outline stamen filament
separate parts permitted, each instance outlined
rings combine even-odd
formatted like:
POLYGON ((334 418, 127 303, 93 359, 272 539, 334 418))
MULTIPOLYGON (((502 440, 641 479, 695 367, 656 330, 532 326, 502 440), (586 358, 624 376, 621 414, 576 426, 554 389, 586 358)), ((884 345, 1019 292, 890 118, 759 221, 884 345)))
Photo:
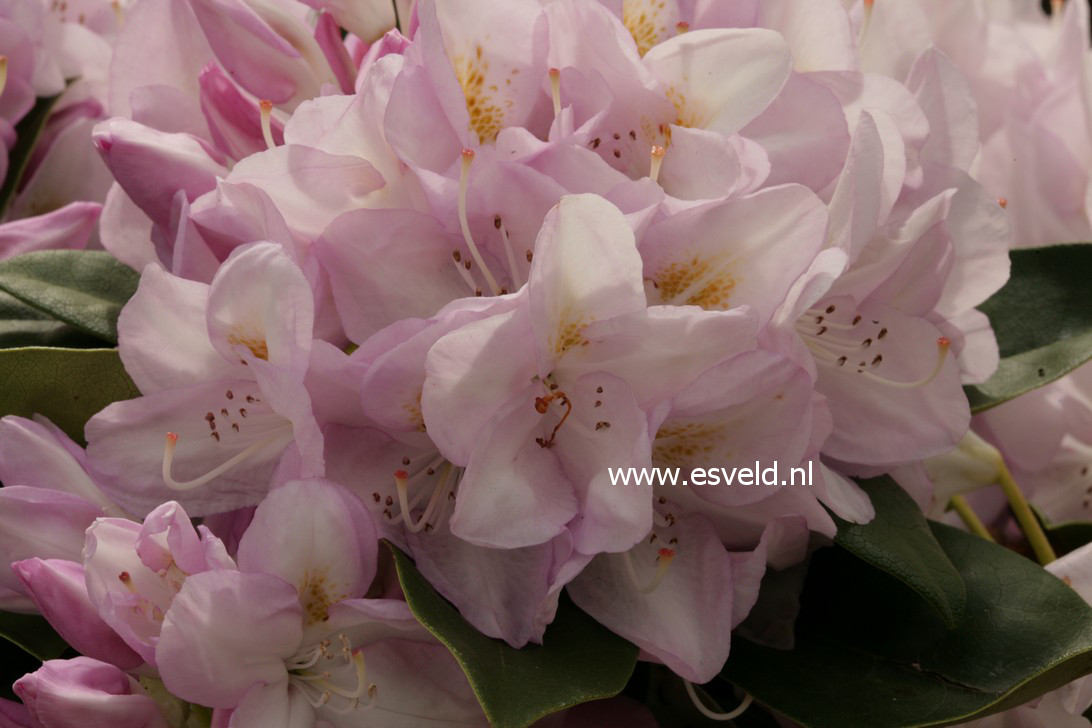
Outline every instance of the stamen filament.
POLYGON ((461 261, 461 257, 458 251, 454 251, 453 258, 453 263, 457 271, 469 288, 473 296, 479 290, 479 286, 475 283, 469 271, 461 261))
POLYGON ((463 236, 474 261, 480 269, 494 295, 499 295, 500 287, 482 258, 474 242, 468 226, 466 201, 469 171, 475 155, 472 149, 467 148, 462 150, 462 157, 460 179, 458 193, 458 211, 460 226, 463 236))
POLYGON ((6 87, 8 72, 8 59, 6 55, 0 55, 0 96, 2 96, 6 87))
POLYGON ((194 489, 208 483, 249 458, 270 444, 285 437, 285 433, 281 430, 267 438, 252 444, 214 469, 195 479, 182 482, 175 480, 171 474, 174 452, 179 436, 174 433, 167 433, 162 466, 162 476, 166 485, 173 490, 186 491, 194 489))
POLYGON ((523 287, 523 280, 518 269, 514 252, 511 246, 510 239, 503 221, 498 218, 500 231, 509 268, 510 277, 516 290, 523 287))
POLYGON ((418 521, 414 524, 411 513, 411 507, 408 502, 408 475, 405 471, 399 470, 394 473, 398 494, 402 520, 406 527, 413 533, 418 533, 427 526, 435 508, 441 499, 440 496, 444 491, 451 470, 448 468, 435 487, 424 513, 418 521))
POLYGON ((125 23, 125 16, 120 0, 112 0, 111 5, 113 11, 117 20, 118 28, 121 29, 125 23))
POLYGON ((259 103, 262 134, 268 149, 273 149, 276 145, 275 141, 272 135, 271 119, 273 104, 270 100, 261 100, 259 103))
POLYGON ((555 399, 559 401, 566 409, 560 420, 554 427, 549 437, 544 439, 539 437, 536 441, 541 447, 548 448, 553 445, 556 435, 571 413, 573 408, 571 402, 565 393, 559 390, 547 395, 544 397, 536 397, 535 402, 536 411, 540 414, 544 414, 548 411, 550 403, 555 399))
POLYGON ((560 70, 557 68, 550 68, 548 74, 550 82, 554 116, 555 120, 560 115, 562 108, 560 94, 560 70))
POLYGON ((659 173, 665 153, 664 147, 656 145, 651 147, 650 156, 650 169, 649 176, 655 183, 658 179, 659 173))
POLYGON ((667 548, 661 548, 658 553, 657 560, 657 570, 651 581, 645 585, 641 585, 632 562, 630 551, 623 552, 622 555, 627 572, 633 586, 639 593, 648 594, 656 590, 662 582, 675 556, 675 550, 667 548))
POLYGON ((874 0, 863 0, 863 15, 858 37, 858 46, 862 45, 868 32, 871 22, 874 0))
POLYGON ((918 380, 910 382, 900 382, 892 381, 868 371, 861 370, 861 374, 870 379, 895 388, 910 389, 921 387, 930 383, 938 376, 944 365, 951 342, 947 337, 940 337, 937 341, 938 356, 933 370, 926 376, 918 380))
POLYGON ((735 709, 727 713, 718 713, 713 711, 706 707, 697 694, 693 684, 689 681, 684 679, 683 681, 687 692, 694 705, 702 715, 711 720, 718 721, 727 721, 739 717, 749 707, 753 700, 753 696, 747 693, 739 706, 735 709))

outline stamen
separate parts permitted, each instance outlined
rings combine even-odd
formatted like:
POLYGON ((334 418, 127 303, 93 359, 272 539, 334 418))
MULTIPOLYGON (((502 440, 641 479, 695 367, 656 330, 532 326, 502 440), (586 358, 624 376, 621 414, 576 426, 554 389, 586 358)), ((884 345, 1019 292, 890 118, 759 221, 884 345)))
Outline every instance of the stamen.
POLYGON ((453 253, 453 262, 456 269, 464 281, 468 286, 473 296, 476 291, 480 290, 471 276, 469 271, 461 261, 461 255, 457 249, 453 253))
POLYGON ((259 103, 261 122, 262 134, 268 149, 273 149, 276 145, 272 134, 271 119, 273 104, 270 100, 261 100, 259 103))
MULTIPOLYGON (((909 382, 900 382, 891 380, 866 370, 867 361, 861 361, 858 365, 857 373, 869 379, 891 387, 903 389, 912 389, 928 385, 938 376, 944 365, 951 343, 949 337, 939 337, 937 341, 938 356, 934 367, 930 373, 920 379, 909 382)), ((842 367, 847 361, 847 356, 840 356, 816 343, 813 338, 805 341, 818 362, 833 367, 842 367)), ((882 361, 882 355, 876 355, 872 360, 872 366, 878 366, 882 361)))
POLYGON ((999 206, 1003 209, 1007 208, 1008 201, 1007 198, 1003 197, 999 197, 998 202, 999 206))
POLYGON ((208 483, 249 458, 267 446, 276 441, 284 438, 286 434, 282 429, 270 436, 253 444, 210 471, 195 479, 183 482, 175 480, 171 474, 174 452, 179 436, 174 433, 167 433, 162 466, 162 476, 166 485, 173 490, 186 491, 194 489, 208 483))
POLYGON ((8 71, 8 59, 6 55, 0 55, 0 96, 2 96, 6 87, 8 71))
POLYGON ((858 40, 859 46, 862 45, 868 32, 872 16, 874 0, 863 0, 863 12, 862 23, 859 31, 858 40))
POLYGON ((113 11, 117 20, 119 30, 125 25, 125 16, 120 0, 112 0, 111 5, 113 11))
POLYGON ((647 584, 642 586, 638 578, 632 562, 632 558, 629 551, 622 553, 627 572, 634 587, 639 593, 646 594, 652 593, 662 582, 675 556, 675 550, 667 548, 661 548, 658 552, 657 561, 657 570, 651 581, 647 584))
POLYGON ((727 713, 718 713, 713 711, 706 707, 697 694, 691 682, 684 679, 683 681, 687 692, 694 705, 702 715, 714 721, 727 721, 738 717, 744 713, 753 701, 753 696, 747 692, 739 707, 727 713))
POLYGON ((543 448, 547 448, 552 447, 558 431, 572 412, 572 403, 564 392, 557 390, 544 397, 536 397, 535 402, 535 409, 540 414, 544 414, 548 411, 550 403, 556 399, 567 409, 553 429, 548 438, 536 438, 536 443, 543 448))
POLYGON ((458 194, 458 211, 460 226, 463 236, 474 261, 481 269, 487 283, 495 295, 499 294, 500 288, 481 256, 473 240, 468 226, 466 201, 469 171, 476 153, 471 149, 464 148, 461 153, 462 157, 460 178, 458 194))
POLYGON ((689 23, 685 21, 679 21, 676 25, 676 30, 677 34, 682 34, 689 31, 690 27, 689 23))
POLYGON ((554 116, 555 120, 560 114, 562 110, 560 92, 560 70, 557 68, 550 68, 548 74, 550 82, 554 116))
POLYGON ((450 469, 448 469, 433 490, 432 495, 421 518, 414 524, 411 514, 411 507, 408 501, 408 473, 403 470, 399 470, 394 473, 403 523, 413 533, 417 533, 426 528, 438 503, 442 500, 441 496, 445 489, 447 477, 450 473, 450 469))
POLYGON ((511 246, 509 235, 500 216, 495 217, 495 225, 500 231, 509 268, 509 273, 516 290, 523 287, 523 280, 518 269, 514 252, 511 246))
POLYGON ((651 156, 649 177, 655 182, 658 180, 658 176, 665 152, 664 147, 656 145, 651 147, 650 155, 651 156))

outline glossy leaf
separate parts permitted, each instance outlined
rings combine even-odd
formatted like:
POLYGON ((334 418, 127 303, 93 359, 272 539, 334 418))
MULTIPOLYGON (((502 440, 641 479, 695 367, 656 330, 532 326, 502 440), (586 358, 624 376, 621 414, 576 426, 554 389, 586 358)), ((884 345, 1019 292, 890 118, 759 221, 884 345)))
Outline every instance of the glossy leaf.
POLYGON ((140 275, 103 251, 47 250, 31 252, 0 262, 0 289, 58 320, 112 344, 117 343, 117 318, 123 306, 135 292, 140 275))
POLYGON ((999 345, 1001 360, 998 370, 986 383, 965 388, 973 412, 980 412, 1059 378, 1092 358, 1092 306, 1089 299, 1088 283, 1092 274, 1092 244, 1066 244, 1062 245, 1011 251, 1012 275, 1006 285, 979 307, 989 318, 999 345))
POLYGON ((0 637, 41 661, 55 659, 61 656, 68 647, 67 643, 58 635, 49 622, 39 615, 4 612, 0 612, 0 637))
POLYGON ((50 113, 61 94, 49 97, 39 97, 32 108, 19 122, 15 127, 16 141, 14 147, 8 152, 8 170, 0 190, 0 215, 4 212, 14 197, 27 166, 32 152, 39 138, 50 113))
POLYGON ((952 564, 931 531, 927 520, 918 506, 903 489, 887 475, 860 482, 871 499, 877 514, 868 524, 849 523, 835 517, 839 527, 835 542, 874 567, 888 573, 915 591, 937 610, 947 625, 954 628, 962 616, 966 597, 966 589, 962 576, 952 564))
POLYGON ((530 725, 543 716, 584 702, 614 696, 622 691, 634 669, 638 652, 637 648, 600 625, 563 595, 555 619, 544 634, 543 645, 530 645, 517 650, 502 641, 484 636, 468 623, 422 576, 408 556, 388 543, 396 564, 400 582, 410 608, 425 627, 450 649, 465 672, 491 724, 497 728, 520 728, 530 725))
POLYGON ((0 349, 33 346, 46 346, 79 348, 104 347, 107 342, 78 330, 63 323, 5 293, 0 292, 0 349))
POLYGON ((930 523, 935 538, 966 581, 967 597, 964 619, 951 631, 931 606, 887 573, 872 567, 838 546, 815 553, 804 594, 794 650, 779 651, 736 638, 722 676, 749 692, 763 704, 810 728, 868 725, 873 728, 953 725, 1011 708, 1092 672, 1092 609, 1068 586, 1029 560, 1002 547, 943 524, 930 523))
POLYGON ((0 416, 12 414, 28 417, 36 413, 46 416, 75 440, 82 443, 84 425, 90 417, 110 403, 139 396, 139 391, 126 373, 115 349, 81 349, 28 347, 24 348, 0 350, 0 399, 0 416))

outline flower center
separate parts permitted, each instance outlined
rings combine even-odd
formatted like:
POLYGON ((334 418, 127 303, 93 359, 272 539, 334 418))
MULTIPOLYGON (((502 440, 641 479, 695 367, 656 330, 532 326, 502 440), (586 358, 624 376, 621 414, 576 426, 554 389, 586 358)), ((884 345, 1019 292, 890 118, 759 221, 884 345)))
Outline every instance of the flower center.
POLYGON ((368 683, 363 650, 353 649, 349 638, 344 634, 339 634, 333 639, 326 639, 298 653, 286 665, 289 672, 289 685, 299 690, 313 707, 326 709, 339 714, 345 714, 358 709, 366 710, 374 706, 377 689, 374 683, 368 683))
POLYGON ((207 411, 203 418, 209 428, 209 437, 216 443, 226 449, 242 448, 239 452, 199 477, 186 481, 178 481, 171 475, 175 449, 181 437, 175 433, 167 433, 164 451, 162 474, 165 483, 170 488, 183 491, 194 489, 209 482, 256 455, 267 447, 279 443, 282 447, 292 440, 293 432, 291 422, 276 415, 263 401, 256 389, 254 394, 237 393, 231 389, 226 389, 220 409, 207 411))
POLYGON ((943 367, 951 342, 946 336, 937 339, 937 359, 933 369, 917 380, 905 382, 888 379, 875 372, 885 361, 884 346, 890 340, 889 331, 882 321, 872 319, 866 322, 860 314, 856 314, 849 323, 835 321, 830 317, 838 311, 836 305, 832 304, 823 309, 810 309, 795 323, 795 328, 819 364, 828 368, 855 371, 866 378, 884 385, 896 388, 916 388, 928 385, 938 376, 943 367))

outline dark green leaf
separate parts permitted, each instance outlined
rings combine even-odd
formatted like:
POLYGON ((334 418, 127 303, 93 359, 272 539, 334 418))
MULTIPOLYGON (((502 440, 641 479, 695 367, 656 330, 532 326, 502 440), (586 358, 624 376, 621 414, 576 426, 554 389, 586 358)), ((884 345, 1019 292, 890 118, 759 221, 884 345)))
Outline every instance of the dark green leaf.
POLYGON ((43 617, 37 615, 0 612, 0 637, 17 646, 27 653, 42 661, 59 658, 69 646, 43 617))
POLYGON ((794 651, 779 651, 737 638, 722 676, 756 696, 756 700, 811 728, 865 725, 875 728, 953 725, 1014 707, 1092 671, 1092 610, 1071 588, 1026 558, 963 531, 936 523, 930 524, 937 541, 966 580, 967 596, 964 619, 951 631, 936 612, 890 575, 875 569, 838 546, 815 553, 805 592, 794 651))
POLYGON ((461 666, 492 725, 498 728, 522 728, 549 714, 580 703, 613 696, 622 691, 636 664, 637 648, 600 625, 563 596, 554 621, 545 633, 542 646, 530 645, 518 650, 478 632, 425 580, 408 557, 394 546, 387 544, 393 554, 400 582, 410 608, 425 627, 449 648, 461 666))
POLYGON ((100 348, 107 345, 105 341, 82 332, 56 320, 44 313, 27 305, 0 290, 0 349, 33 346, 45 346, 79 348, 100 348))
POLYGON ((1031 505, 1032 509, 1051 545, 1059 557, 1076 550, 1092 542, 1092 522, 1084 521, 1072 521, 1056 523, 1050 522, 1035 505, 1031 505))
POLYGON ((13 198, 25 171, 30 157, 52 108, 61 95, 38 98, 34 106, 15 126, 16 142, 8 155, 8 171, 0 190, 0 216, 5 211, 13 198))
POLYGON ((923 597, 942 617, 947 625, 953 628, 962 616, 966 597, 966 589, 963 579, 935 539, 921 510, 909 495, 887 475, 860 482, 872 501, 877 516, 870 522, 862 525, 847 522, 835 517, 838 528, 836 543, 873 566, 892 575, 923 597))
POLYGON ((986 383, 965 388, 973 412, 980 412, 1059 378, 1092 358, 1092 307, 1089 296, 1089 281, 1092 277, 1092 244, 1066 244, 1046 247, 1011 251, 1012 275, 1006 285, 979 307, 989 318, 1000 347, 1001 362, 995 374, 986 383))
POLYGON ((102 251, 48 250, 28 253, 0 262, 0 289, 56 319, 112 344, 117 342, 117 318, 122 308, 136 290, 140 274, 102 251))
POLYGON ((83 443, 83 425, 92 415, 113 402, 139 396, 139 391, 125 372, 116 349, 72 349, 29 347, 25 348, 0 350, 0 405, 0 416, 13 414, 28 417, 36 413, 46 416, 75 440, 83 443))

